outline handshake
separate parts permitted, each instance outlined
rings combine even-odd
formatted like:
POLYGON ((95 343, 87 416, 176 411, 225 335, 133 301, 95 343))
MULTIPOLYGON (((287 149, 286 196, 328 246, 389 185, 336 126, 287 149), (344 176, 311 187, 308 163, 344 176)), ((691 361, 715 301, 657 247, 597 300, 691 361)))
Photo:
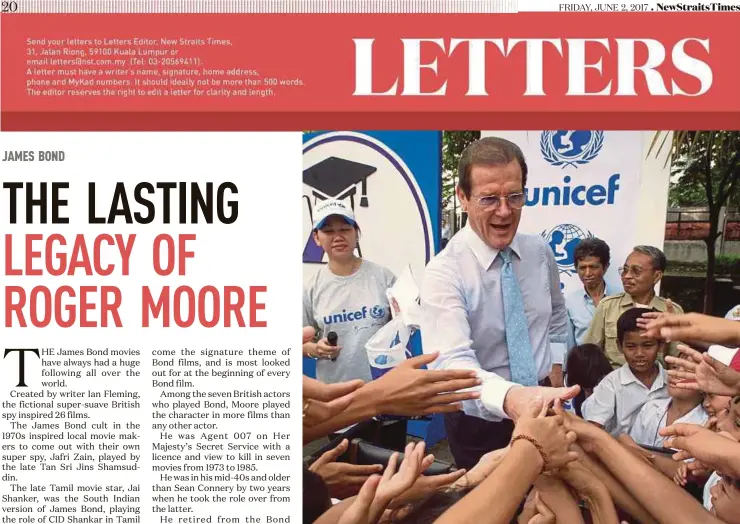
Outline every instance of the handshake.
MULTIPOLYGON (((334 384, 325 384, 309 377, 303 376, 303 436, 306 443, 363 420, 382 415, 409 416, 420 416, 438 413, 448 413, 462 410, 462 401, 479 399, 482 393, 478 390, 482 383, 475 370, 458 369, 437 371, 421 369, 435 360, 438 354, 425 354, 407 360, 376 380, 368 383, 358 380, 334 384)), ((567 400, 577 396, 580 387, 576 386, 571 388, 513 387, 507 393, 504 404, 504 410, 508 417, 516 422, 527 407, 537 398, 550 406, 555 399, 567 400)), ((311 340, 315 334, 313 328, 305 327, 303 334, 304 341, 311 340)))

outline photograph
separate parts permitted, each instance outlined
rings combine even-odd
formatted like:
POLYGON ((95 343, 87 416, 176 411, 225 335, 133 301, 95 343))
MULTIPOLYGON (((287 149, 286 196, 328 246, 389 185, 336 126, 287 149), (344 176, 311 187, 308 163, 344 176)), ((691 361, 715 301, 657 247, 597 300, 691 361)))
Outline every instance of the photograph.
POLYGON ((738 438, 740 356, 735 344, 712 330, 699 339, 664 336, 672 318, 707 324, 740 321, 740 132, 579 131, 335 131, 303 133, 303 392, 304 522, 334 522, 359 512, 370 516, 361 522, 620 523, 667 522, 665 515, 691 515, 696 523, 709 512, 730 523, 738 488, 711 464, 714 444, 730 453, 738 438), (694 462, 666 444, 696 434, 697 441, 694 462), (660 499, 644 500, 641 491, 659 489, 660 499))

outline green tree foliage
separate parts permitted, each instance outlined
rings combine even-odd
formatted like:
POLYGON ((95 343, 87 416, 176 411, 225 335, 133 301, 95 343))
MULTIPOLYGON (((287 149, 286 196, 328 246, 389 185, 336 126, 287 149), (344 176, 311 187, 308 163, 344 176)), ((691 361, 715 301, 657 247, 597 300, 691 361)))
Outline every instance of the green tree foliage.
MULTIPOLYGON (((695 205, 706 206, 709 211, 709 233, 704 240, 707 248, 707 275, 705 291, 704 312, 710 315, 713 310, 714 292, 714 275, 716 263, 716 241, 722 233, 719 229, 719 217, 721 208, 740 199, 740 131, 679 131, 674 133, 670 145, 670 157, 673 161, 672 171, 677 174, 671 193, 671 205, 695 205)), ((660 131, 653 140, 653 147, 660 139, 660 131)), ((658 150, 658 154, 667 141, 665 136, 658 150)))
POLYGON ((471 143, 480 138, 481 134, 480 131, 443 131, 442 158, 443 162, 442 199, 443 208, 447 208, 453 198, 457 181, 457 169, 459 157, 464 149, 471 143))
MULTIPOLYGON (((697 160, 689 160, 686 156, 675 160, 672 169, 672 178, 669 196, 669 207, 706 207, 708 202, 707 193, 707 179, 697 160)), ((711 193, 721 197, 719 189, 725 186, 727 193, 726 207, 740 208, 740 185, 736 180, 733 185, 731 177, 723 182, 721 166, 715 165, 711 171, 711 193)), ((731 134, 738 135, 736 131, 731 134)))

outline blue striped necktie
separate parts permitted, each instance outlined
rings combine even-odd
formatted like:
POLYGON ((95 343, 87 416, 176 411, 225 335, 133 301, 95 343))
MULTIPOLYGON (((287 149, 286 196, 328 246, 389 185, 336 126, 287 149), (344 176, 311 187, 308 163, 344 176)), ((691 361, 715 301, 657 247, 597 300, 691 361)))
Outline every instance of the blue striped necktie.
POLYGON ((521 290, 514 271, 511 259, 512 253, 511 248, 507 247, 500 253, 503 260, 502 274, 502 288, 505 326, 511 376, 511 381, 526 386, 534 386, 538 385, 537 375, 525 312, 521 290))

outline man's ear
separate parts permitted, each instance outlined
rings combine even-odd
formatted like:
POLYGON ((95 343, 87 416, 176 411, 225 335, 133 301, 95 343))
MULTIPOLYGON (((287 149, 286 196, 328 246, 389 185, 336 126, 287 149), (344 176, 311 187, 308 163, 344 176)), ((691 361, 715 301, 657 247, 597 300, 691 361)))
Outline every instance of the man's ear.
POLYGON ((465 194, 460 186, 459 185, 456 189, 456 193, 459 201, 460 201, 461 205, 463 211, 466 212, 468 211, 469 201, 467 194, 466 196, 465 194))

